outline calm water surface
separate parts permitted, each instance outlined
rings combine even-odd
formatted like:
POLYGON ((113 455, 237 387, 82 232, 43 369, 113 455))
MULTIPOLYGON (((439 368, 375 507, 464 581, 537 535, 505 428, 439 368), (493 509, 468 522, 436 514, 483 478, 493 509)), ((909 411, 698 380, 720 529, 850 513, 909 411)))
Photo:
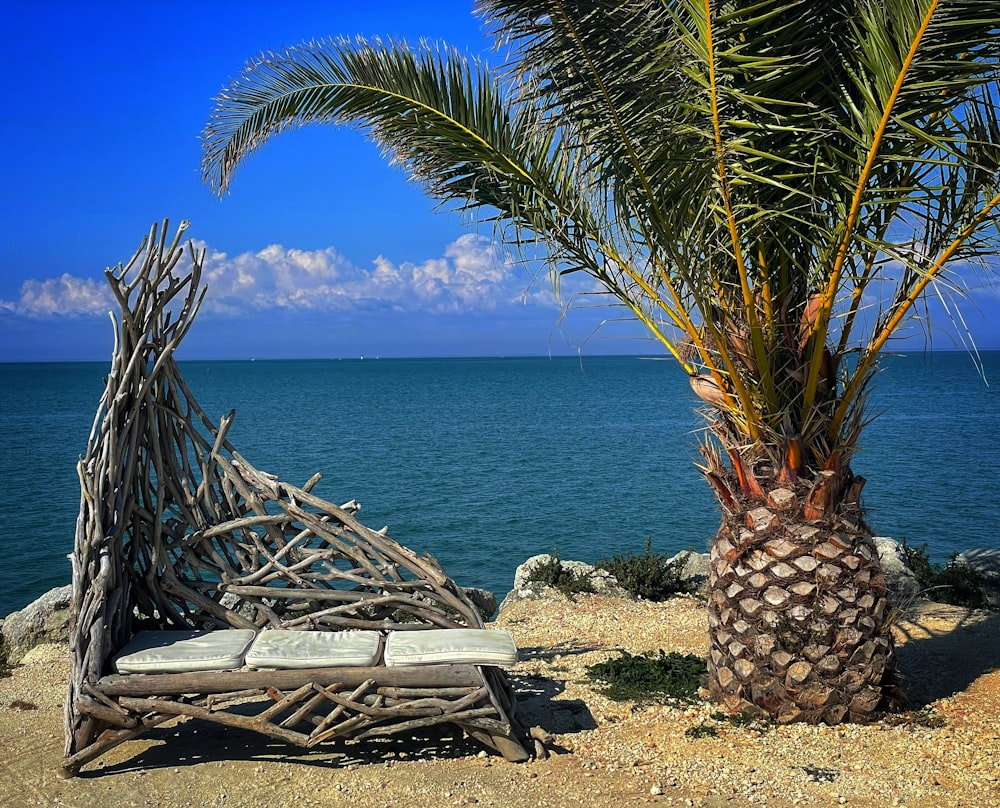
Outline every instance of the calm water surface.
MULTIPOLYGON (((333 501, 360 500, 362 521, 376 529, 386 524, 397 541, 434 554, 460 584, 489 588, 502 596, 510 588, 515 567, 528 556, 557 549, 561 557, 592 561, 614 553, 641 552, 648 536, 659 551, 704 550, 719 521, 714 500, 695 467, 698 422, 685 378, 672 363, 627 357, 561 358, 191 362, 181 364, 186 380, 208 415, 217 418, 236 407, 230 440, 256 467, 298 484, 323 471, 317 494, 333 501)), ((965 353, 889 357, 876 385, 871 411, 881 413, 867 429, 854 470, 870 479, 864 494, 870 522, 877 533, 927 545, 936 560, 970 547, 999 547, 1000 417, 996 387, 986 386, 965 353)), ((0 568, 0 616, 19 608, 50 588, 67 582, 79 493, 75 465, 86 444, 107 366, 101 362, 62 364, 0 364, 0 540, 5 562, 0 568)), ((984 353, 987 377, 1000 385, 1000 352, 984 353)))

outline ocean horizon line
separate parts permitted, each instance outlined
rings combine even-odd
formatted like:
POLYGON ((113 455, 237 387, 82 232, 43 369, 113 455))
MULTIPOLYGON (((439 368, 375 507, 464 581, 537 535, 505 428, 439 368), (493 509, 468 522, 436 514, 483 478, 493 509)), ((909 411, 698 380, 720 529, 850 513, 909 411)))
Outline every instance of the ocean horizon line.
MULTIPOLYGON (((203 362, 207 363, 282 362, 309 362, 414 361, 451 361, 577 359, 581 361, 591 359, 634 359, 672 361, 673 357, 668 354, 654 354, 647 352, 625 353, 567 353, 545 354, 487 354, 465 355, 360 355, 323 357, 309 356, 248 357, 239 358, 205 357, 178 357, 178 363, 203 362)), ((932 356, 936 354, 966 354, 971 355, 1000 353, 1000 347, 978 348, 975 352, 961 348, 953 348, 887 351, 883 356, 932 356)), ((22 360, 14 359, 0 359, 0 365, 68 365, 105 364, 111 361, 107 359, 63 359, 55 358, 22 360)))

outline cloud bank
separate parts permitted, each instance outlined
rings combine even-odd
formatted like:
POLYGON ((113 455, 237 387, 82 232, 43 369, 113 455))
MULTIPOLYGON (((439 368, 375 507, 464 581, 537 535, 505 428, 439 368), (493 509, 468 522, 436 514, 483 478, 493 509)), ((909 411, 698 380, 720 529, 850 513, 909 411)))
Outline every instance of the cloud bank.
POLYGON ((104 314, 114 306, 114 299, 109 286, 103 279, 79 278, 66 273, 58 277, 43 280, 29 279, 22 284, 18 301, 0 300, 0 312, 4 312, 32 317, 44 317, 56 314, 65 315, 81 315, 104 314))
MULTIPOLYGON (((493 241, 475 234, 464 234, 446 247, 442 256, 417 263, 405 262, 398 265, 379 255, 368 269, 355 266, 333 247, 311 251, 272 245, 261 250, 231 256, 201 243, 196 246, 206 249, 203 278, 209 287, 203 312, 233 316, 277 310, 289 313, 379 309, 430 314, 490 312, 525 303, 550 307, 558 306, 547 283, 532 284, 528 272, 510 259, 493 241)), ((24 281, 17 301, 0 300, 0 312, 34 318, 104 315, 116 307, 106 281, 63 274, 57 278, 24 281)))

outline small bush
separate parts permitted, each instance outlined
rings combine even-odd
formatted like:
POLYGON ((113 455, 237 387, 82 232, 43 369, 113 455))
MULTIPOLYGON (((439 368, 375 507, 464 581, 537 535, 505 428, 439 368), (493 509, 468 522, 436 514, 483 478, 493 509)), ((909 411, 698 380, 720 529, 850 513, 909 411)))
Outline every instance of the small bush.
POLYGON ((840 773, 836 770, 808 765, 799 767, 805 774, 808 780, 815 783, 832 783, 840 773))
POLYGON ((747 712, 743 712, 732 714, 728 714, 721 711, 716 711, 710 714, 710 718, 716 721, 730 724, 735 727, 747 727, 752 726, 756 723, 761 723, 759 718, 751 713, 747 712))
POLYGON ((930 705, 926 705, 918 709, 886 714, 882 719, 883 723, 890 726, 918 727, 935 729, 947 726, 947 718, 930 705))
POLYGON ((761 733, 770 732, 775 726, 774 722, 767 718, 748 711, 732 714, 727 714, 720 711, 711 713, 710 717, 717 721, 727 723, 734 727, 751 729, 761 733))
POLYGON ((969 608, 980 609, 989 606, 984 586, 984 577, 974 568, 956 560, 957 554, 953 554, 947 564, 943 565, 932 563, 929 559, 926 543, 919 548, 909 546, 904 538, 901 550, 917 581, 923 589, 926 596, 933 601, 969 608))
POLYGON ((30 711, 37 710, 38 706, 34 703, 19 699, 11 702, 9 709, 21 711, 30 711))
POLYGON ((716 726, 702 723, 701 724, 689 727, 685 730, 685 736, 696 739, 707 737, 718 737, 718 729, 716 726))
POLYGON ((531 571, 528 577, 529 581, 540 583, 558 590, 571 600, 575 594, 586 593, 594 593, 596 590, 589 575, 566 568, 560 562, 557 551, 554 549, 549 559, 536 565, 531 571))
POLYGON ((916 712, 914 722, 919 726, 927 728, 941 728, 947 726, 947 720, 944 716, 937 712, 935 708, 929 705, 926 705, 916 712))
POLYGON ((662 601, 679 594, 690 593, 694 587, 692 583, 681 576, 689 554, 680 555, 673 561, 669 561, 667 556, 651 550, 651 540, 647 539, 644 555, 638 556, 630 553, 626 556, 613 556, 609 559, 601 559, 594 565, 611 573, 622 587, 635 597, 651 601, 662 601))
POLYGON ((587 667, 587 676, 592 680, 603 682, 605 686, 599 691, 611 700, 644 702, 659 701, 672 701, 689 702, 695 700, 703 678, 707 672, 707 665, 704 659, 694 655, 672 652, 667 654, 661 649, 657 655, 633 655, 623 650, 619 657, 587 667))

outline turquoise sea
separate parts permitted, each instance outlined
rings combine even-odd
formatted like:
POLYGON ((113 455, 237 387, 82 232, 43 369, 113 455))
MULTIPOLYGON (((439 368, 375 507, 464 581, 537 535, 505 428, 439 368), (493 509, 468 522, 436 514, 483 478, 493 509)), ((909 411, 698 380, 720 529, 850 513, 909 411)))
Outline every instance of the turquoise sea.
MULTIPOLYGON (((695 467, 698 421, 686 380, 673 363, 630 357, 572 358, 390 359, 181 363, 189 386, 211 418, 237 408, 231 441, 256 467, 298 484, 322 470, 318 494, 332 501, 360 500, 362 521, 376 529, 388 524, 391 536, 417 550, 432 552, 461 585, 486 587, 501 596, 510 588, 515 567, 528 556, 557 549, 561 558, 593 561, 612 554, 641 553, 649 536, 656 551, 704 550, 718 523, 715 501, 695 467)), ((886 360, 870 404, 873 417, 854 468, 869 479, 864 498, 875 533, 927 544, 935 560, 970 547, 1000 547, 1000 396, 982 380, 968 354, 897 355, 886 360)), ((108 366, 102 363, 0 364, 0 616, 20 608, 50 588, 68 582, 78 494, 75 463, 85 446, 108 366)), ((983 353, 987 378, 1000 386, 1000 352, 983 353)))

